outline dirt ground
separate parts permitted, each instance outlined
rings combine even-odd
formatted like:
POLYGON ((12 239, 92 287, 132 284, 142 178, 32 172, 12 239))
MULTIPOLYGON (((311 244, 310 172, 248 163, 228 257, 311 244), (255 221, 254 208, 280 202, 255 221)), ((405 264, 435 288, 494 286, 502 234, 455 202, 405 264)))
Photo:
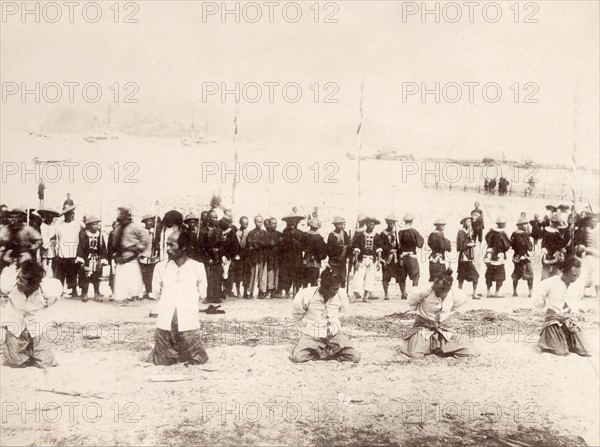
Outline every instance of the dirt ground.
MULTIPOLYGON (((467 360, 431 358, 411 362, 397 350, 412 321, 406 302, 400 300, 397 285, 391 285, 392 300, 352 304, 341 324, 362 356, 360 364, 320 362, 298 365, 286 359, 300 334, 291 318, 291 300, 226 300, 224 315, 199 314, 209 361, 201 366, 155 367, 144 361, 153 346, 154 320, 147 317, 151 302, 142 300, 123 307, 103 303, 63 300, 53 309, 59 326, 51 336, 60 366, 49 370, 0 368, 1 418, 0 445, 422 445, 525 446, 600 445, 598 353, 599 349, 598 299, 585 300, 590 311, 579 315, 594 357, 542 355, 536 345, 544 313, 533 309, 522 281, 519 298, 472 300, 471 308, 452 318, 453 325, 474 345, 481 355, 467 360)), ((314 159, 294 158, 306 172, 300 183, 239 183, 233 217, 259 214, 281 217, 297 206, 304 213, 319 205, 325 236, 335 215, 345 216, 350 230, 359 211, 382 217, 391 212, 416 214, 415 227, 426 237, 438 217, 448 218, 446 236, 454 242, 461 217, 470 213, 474 200, 482 203, 487 229, 499 214, 507 218, 509 235, 521 211, 543 215, 547 199, 487 196, 457 190, 439 191, 424 188, 419 174, 403 180, 399 163, 370 160, 362 164, 362 199, 356 199, 355 162, 337 156, 339 183, 315 182, 310 174, 314 159)), ((144 213, 175 209, 198 212, 214 192, 229 194, 230 184, 199 183, 197 167, 202 160, 227 161, 222 147, 197 153, 184 148, 179 142, 129 138, 93 151, 80 145, 81 137, 53 142, 19 141, 6 145, 8 160, 31 163, 32 156, 102 162, 105 174, 114 163, 139 162, 139 184, 115 183, 108 174, 97 184, 79 182, 76 189, 66 180, 47 186, 48 204, 59 208, 66 192, 73 192, 78 206, 77 219, 88 213, 100 215, 107 230, 119 205, 131 205, 137 222, 144 213), (146 157, 150 149, 167 156, 146 157), (189 161, 190 170, 181 168, 181 159, 189 161), (164 172, 178 172, 178 178, 166 177, 164 172)), ((35 203, 36 184, 23 185, 16 177, 3 186, 4 204, 35 203)), ((263 154, 249 150, 239 156, 241 161, 285 160, 303 154, 301 150, 282 150, 263 154)), ((427 252, 421 255, 422 284, 427 281, 427 252)), ((477 264, 483 277, 482 250, 477 250, 477 264)), ((539 278, 539 252, 534 258, 535 276, 539 278)), ((322 163, 332 160, 323 149, 322 163)), ((482 277, 478 291, 486 293, 482 277)), ((455 269, 455 250, 450 257, 455 269)), ((507 281, 503 292, 511 292, 507 281)), ((513 271, 508 261, 507 276, 513 271)))
MULTIPOLYGON (((374 300, 368 304, 352 303, 343 323, 353 343, 363 356, 360 363, 315 362, 299 365, 286 359, 299 333, 291 318, 291 300, 226 300, 224 315, 199 314, 209 361, 201 366, 156 367, 144 362, 153 344, 154 320, 146 317, 150 301, 139 301, 122 308, 112 304, 66 300, 58 304, 65 317, 53 337, 60 366, 48 370, 0 368, 2 403, 2 445, 184 445, 466 445, 501 446, 509 439, 530 445, 599 445, 598 357, 584 358, 574 355, 563 357, 541 354, 536 344, 543 313, 532 309, 528 297, 471 301, 470 309, 452 318, 455 326, 477 349, 481 355, 467 360, 432 358, 412 362, 397 351, 402 337, 412 321, 410 316, 400 314, 409 308, 395 293, 390 301, 374 300)), ((597 300, 587 299, 590 310, 579 317, 594 353, 599 351, 597 300)))

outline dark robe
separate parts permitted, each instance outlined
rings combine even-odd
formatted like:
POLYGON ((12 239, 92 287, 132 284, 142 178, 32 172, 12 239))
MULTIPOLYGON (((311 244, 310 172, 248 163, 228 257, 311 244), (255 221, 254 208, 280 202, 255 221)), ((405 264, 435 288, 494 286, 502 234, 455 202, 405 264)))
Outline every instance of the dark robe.
POLYGON ((282 238, 280 246, 280 262, 279 285, 282 290, 288 291, 293 287, 298 289, 301 285, 303 276, 303 264, 302 241, 303 233, 300 229, 286 227, 282 233, 282 238))

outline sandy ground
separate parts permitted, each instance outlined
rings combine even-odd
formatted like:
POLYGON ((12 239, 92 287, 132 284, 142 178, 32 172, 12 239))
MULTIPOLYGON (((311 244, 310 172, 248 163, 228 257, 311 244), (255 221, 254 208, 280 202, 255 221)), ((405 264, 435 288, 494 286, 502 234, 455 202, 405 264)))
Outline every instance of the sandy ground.
MULTIPOLYGON (((466 360, 431 358, 410 362, 397 349, 412 320, 396 315, 408 310, 395 285, 391 285, 392 300, 353 304, 342 323, 363 358, 358 365, 324 362, 296 365, 286 359, 299 335, 291 317, 291 300, 227 300, 223 305, 226 315, 200 315, 209 362, 201 366, 154 367, 144 361, 152 346, 155 321, 146 317, 151 303, 143 300, 121 308, 111 304, 63 300, 54 309, 60 328, 54 334, 59 367, 48 370, 0 368, 1 416, 0 445, 154 445, 456 445, 505 446, 504 437, 530 445, 600 445, 599 425, 598 300, 586 299, 589 311, 579 317, 595 357, 583 358, 573 355, 562 358, 539 353, 537 338, 544 314, 531 308, 524 282, 519 283, 520 298, 473 300, 471 309, 453 319, 455 325, 478 349, 480 356, 466 360)), ((295 206, 306 212, 319 205, 324 235, 331 230, 330 219, 338 214, 347 218, 350 230, 359 211, 382 217, 393 211, 400 217, 407 211, 416 215, 415 227, 426 237, 433 228, 432 221, 441 216, 448 218, 447 237, 454 241, 461 217, 469 213, 475 200, 482 203, 487 229, 499 214, 507 217, 509 235, 521 211, 543 215, 546 199, 488 196, 459 191, 438 191, 424 188, 419 174, 403 180, 399 163, 368 160, 363 166, 362 199, 357 200, 355 162, 338 157, 337 183, 324 183, 324 163, 330 161, 325 150, 320 160, 302 158, 302 150, 241 152, 240 161, 296 160, 305 171, 301 182, 239 182, 234 217, 259 213, 281 217, 295 206), (321 179, 314 182, 310 168, 316 160, 321 164, 321 179)), ((108 228, 118 205, 131 204, 136 219, 158 208, 160 214, 173 207, 185 212, 201 210, 215 191, 230 194, 231 182, 202 182, 197 169, 202 160, 229 161, 220 148, 195 153, 175 142, 130 138, 112 146, 93 147, 81 146, 81 137, 52 144, 19 140, 3 146, 3 159, 32 164, 32 156, 100 163, 104 175, 99 183, 62 180, 47 185, 47 204, 58 208, 69 190, 78 204, 77 219, 88 213, 99 214, 108 228), (123 183, 125 162, 137 162, 139 183, 123 183), (115 183, 110 166, 119 161, 121 180, 115 183)), ((35 178, 14 175, 3 185, 2 204, 23 205, 37 203, 35 178)), ((485 293, 481 263, 483 249, 476 252, 481 278, 478 292, 485 293)), ((421 255, 422 285, 427 279, 427 252, 421 255)), ((538 279, 540 267, 536 253, 533 266, 538 279)), ((511 287, 506 282, 503 291, 509 295, 511 287)), ((456 269, 455 251, 449 256, 456 269)), ((509 261, 507 276, 513 271, 509 261)))
MULTIPOLYGON (((598 445, 598 357, 587 358, 571 355, 563 358, 540 353, 536 344, 543 313, 532 310, 528 298, 486 299, 471 302, 470 310, 454 317, 454 321, 481 355, 467 360, 432 358, 412 362, 397 351, 403 334, 411 325, 411 317, 397 315, 409 308, 395 293, 392 300, 352 304, 343 324, 363 359, 357 365, 323 362, 296 365, 286 359, 299 333, 290 317, 291 300, 227 300, 223 306, 226 315, 199 315, 210 362, 201 366, 156 367, 144 362, 153 342, 154 320, 147 318, 148 300, 121 307, 106 303, 63 301, 65 316, 60 331, 52 332, 60 366, 47 370, 1 368, 2 420, 2 445, 50 444, 55 445, 149 445, 154 444, 241 445, 504 445, 498 436, 534 445, 598 445), (163 382, 174 377, 182 381, 163 382), (55 394, 48 390, 77 395, 55 394)), ((594 308, 580 317, 591 347, 598 353, 598 312, 594 308)), ((598 303, 594 300, 586 300, 592 309, 598 303)))

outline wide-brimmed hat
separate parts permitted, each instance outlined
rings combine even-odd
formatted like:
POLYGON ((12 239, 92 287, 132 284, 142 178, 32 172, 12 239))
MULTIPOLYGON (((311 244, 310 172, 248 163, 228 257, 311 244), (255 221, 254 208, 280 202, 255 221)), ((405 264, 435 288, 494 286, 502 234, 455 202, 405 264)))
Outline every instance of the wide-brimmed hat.
POLYGON ((20 208, 13 208, 13 209, 7 212, 7 216, 13 215, 17 215, 26 219, 27 215, 26 211, 20 208))
POLYGON ((74 211, 77 207, 79 205, 73 204, 75 205, 68 205, 64 208, 60 214, 60 216, 62 216, 70 212, 74 211))
POLYGON ((550 204, 545 206, 546 209, 552 212, 556 212, 557 211, 557 207, 553 205, 550 204))
POLYGON ((389 221, 397 222, 399 220, 395 215, 394 213, 391 213, 387 215, 384 220, 389 221))
POLYGON ((414 215, 410 213, 406 213, 403 218, 403 220, 404 222, 413 221, 415 217, 414 216, 414 215))
POLYGON ((51 208, 41 208, 43 209, 38 209, 37 212, 42 218, 53 217, 57 217, 61 214, 59 212, 51 208))
POLYGON ((446 220, 442 218, 438 218, 434 223, 434 225, 445 225, 447 224, 446 220))
POLYGON ((379 225, 381 222, 377 219, 376 218, 371 216, 367 216, 363 221, 365 224, 369 222, 373 222, 376 224, 374 225, 379 225))
POLYGON ((470 216, 464 216, 462 219, 461 217, 460 224, 462 224, 467 220, 472 220, 472 217, 470 216))
POLYGON ((191 213, 187 215, 186 216, 183 221, 184 223, 193 220, 197 220, 199 222, 200 218, 192 213, 191 213))
POLYGON ((342 217, 336 216, 332 222, 332 224, 341 224, 346 223, 345 219, 342 217))
POLYGON ((558 204, 558 208, 563 209, 569 209, 569 211, 572 207, 574 205, 570 202, 565 201, 558 204))
POLYGON ((86 218, 86 222, 85 220, 86 225, 92 224, 93 223, 97 223, 101 221, 99 218, 93 215, 88 215, 86 218))
POLYGON ((281 220, 288 222, 288 221, 293 222, 298 222, 303 220, 307 217, 306 216, 298 214, 290 214, 281 218, 281 220))
POLYGON ((308 224, 310 227, 319 228, 321 227, 321 221, 317 218, 313 218, 308 221, 308 224))
POLYGON ((523 217, 520 217, 516 224, 519 225, 529 224, 529 222, 527 218, 523 217))
POLYGON ((504 217, 500 216, 498 217, 497 218, 495 223, 498 224, 506 224, 506 219, 504 217))
POLYGON ((148 220, 155 220, 156 216, 157 215, 151 214, 146 214, 142 217, 141 222, 144 222, 148 220))

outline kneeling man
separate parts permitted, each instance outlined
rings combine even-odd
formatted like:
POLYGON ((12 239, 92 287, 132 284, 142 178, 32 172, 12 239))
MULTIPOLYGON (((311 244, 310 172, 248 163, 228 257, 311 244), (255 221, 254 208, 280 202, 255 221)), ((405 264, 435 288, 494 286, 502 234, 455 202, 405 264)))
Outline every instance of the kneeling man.
POLYGON ((12 367, 19 367, 34 366, 40 368, 52 367, 58 365, 53 352, 52 344, 46 337, 46 332, 51 326, 52 319, 48 308, 54 304, 62 294, 62 284, 56 279, 44 278, 45 272, 44 268, 36 262, 31 260, 25 260, 17 270, 13 265, 3 270, 0 283, 1 292, 8 295, 8 301, 5 306, 0 309, 1 323, 6 332, 6 343, 3 355, 5 365, 12 367))
POLYGON ((409 297, 408 302, 410 308, 416 312, 414 327, 407 334, 401 347, 401 352, 412 358, 421 358, 432 353, 442 357, 450 356, 464 357, 476 354, 474 350, 465 343, 460 342, 458 335, 443 325, 451 315, 466 304, 468 297, 459 289, 452 289, 452 270, 448 269, 444 272, 439 272, 433 280, 432 285, 424 290, 409 297))
POLYGON ((203 364, 207 362, 208 358, 201 339, 201 334, 198 316, 199 310, 199 302, 206 298, 207 286, 206 273, 203 264, 188 258, 186 252, 191 243, 189 233, 176 231, 167 238, 167 258, 156 265, 153 276, 153 293, 159 301, 157 307, 158 311, 157 326, 155 334, 155 346, 149 356, 148 361, 157 365, 170 365, 180 362, 186 362, 190 364, 203 364))
POLYGON ((583 296, 584 290, 584 283, 578 280, 581 270, 581 261, 577 258, 569 258, 557 266, 562 272, 560 276, 553 276, 542 281, 539 285, 535 303, 536 307, 547 309, 538 345, 542 351, 561 356, 565 356, 572 352, 582 356, 591 356, 590 352, 585 345, 580 328, 573 317, 573 311, 580 307, 580 300, 583 296))
POLYGON ((348 305, 348 297, 344 290, 340 289, 343 279, 341 275, 332 272, 329 267, 322 272, 320 286, 304 288, 300 290, 294 299, 293 312, 294 319, 301 322, 302 334, 300 339, 290 355, 290 360, 295 363, 301 363, 313 360, 332 360, 356 362, 360 362, 360 355, 357 350, 351 347, 348 337, 341 333, 341 324, 338 316, 344 312, 348 305))

